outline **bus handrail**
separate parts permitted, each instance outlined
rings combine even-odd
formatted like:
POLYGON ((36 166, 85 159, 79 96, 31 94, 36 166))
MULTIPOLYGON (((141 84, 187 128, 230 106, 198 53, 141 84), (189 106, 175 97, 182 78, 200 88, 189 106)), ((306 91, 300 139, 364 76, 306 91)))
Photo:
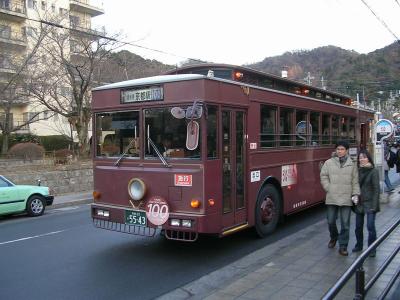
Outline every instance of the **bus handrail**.
MULTIPOLYGON (((400 218, 392 225, 376 240, 356 259, 346 271, 330 289, 326 293, 322 298, 323 300, 334 299, 334 298, 351 278, 354 273, 356 273, 355 298, 353 299, 363 299, 368 291, 376 281, 396 255, 400 250, 400 246, 397 247, 390 255, 366 285, 364 285, 365 274, 363 267, 363 263, 376 248, 399 226, 400 222, 400 218)), ((395 280, 391 280, 388 286, 394 284, 395 280)), ((385 295, 390 289, 386 288, 384 291, 385 295)), ((399 271, 398 270, 394 276, 395 277, 399 275, 399 271)))

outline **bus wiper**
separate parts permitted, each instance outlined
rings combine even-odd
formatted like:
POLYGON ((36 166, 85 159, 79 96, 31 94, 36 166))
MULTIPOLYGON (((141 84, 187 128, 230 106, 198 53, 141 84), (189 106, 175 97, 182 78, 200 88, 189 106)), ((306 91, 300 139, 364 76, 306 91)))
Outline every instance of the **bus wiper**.
POLYGON ((171 167, 168 163, 164 158, 157 148, 156 146, 149 136, 147 137, 148 141, 159 158, 162 162, 164 166, 169 167, 171 167))
POLYGON ((133 138, 126 148, 125 149, 125 150, 118 159, 115 163, 114 166, 119 166, 119 164, 122 159, 127 153, 130 148, 135 140, 135 138, 133 138))

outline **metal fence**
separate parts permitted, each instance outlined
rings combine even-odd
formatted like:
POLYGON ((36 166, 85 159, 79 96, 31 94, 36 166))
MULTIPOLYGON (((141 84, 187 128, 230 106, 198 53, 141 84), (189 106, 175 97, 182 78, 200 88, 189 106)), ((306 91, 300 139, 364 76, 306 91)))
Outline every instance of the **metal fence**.
MULTIPOLYGON (((341 290, 352 277, 355 273, 355 290, 354 299, 364 299, 368 292, 379 278, 395 257, 400 250, 400 241, 397 246, 378 269, 371 277, 369 281, 365 284, 365 271, 363 267, 364 261, 368 258, 370 254, 374 252, 381 243, 385 241, 388 236, 399 226, 400 222, 400 218, 389 228, 372 244, 360 255, 339 279, 334 286, 331 287, 322 299, 324 300, 333 299, 341 290)), ((400 274, 400 269, 399 267, 382 292, 378 299, 384 299, 396 281, 400 274)))

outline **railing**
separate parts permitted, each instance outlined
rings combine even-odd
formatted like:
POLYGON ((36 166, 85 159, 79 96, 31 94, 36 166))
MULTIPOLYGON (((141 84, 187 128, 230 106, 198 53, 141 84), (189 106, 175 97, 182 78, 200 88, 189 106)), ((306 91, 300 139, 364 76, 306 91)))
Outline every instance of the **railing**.
MULTIPOLYGON (((399 244, 386 259, 369 281, 365 285, 365 272, 363 267, 364 261, 368 258, 370 254, 374 252, 379 245, 397 228, 400 223, 400 218, 389 228, 372 244, 360 255, 339 279, 334 286, 329 289, 327 293, 323 296, 323 300, 333 299, 340 291, 355 273, 355 292, 354 299, 364 299, 364 298, 373 285, 379 278, 400 250, 400 242, 399 244)), ((400 267, 393 276, 381 294, 378 299, 384 299, 396 281, 400 274, 400 267)))
POLYGON ((3 30, 4 31, 0 31, 0 38, 7 39, 13 41, 26 42, 27 40, 27 39, 26 35, 22 32, 15 31, 3 30))
POLYGON ((90 23, 86 23, 82 22, 78 23, 73 21, 70 21, 70 28, 75 30, 78 31, 94 35, 103 35, 105 34, 105 30, 103 29, 102 31, 94 29, 92 29, 90 23))
POLYGON ((0 9, 7 10, 13 12, 19 13, 26 14, 26 9, 24 4, 20 2, 18 3, 17 3, 10 1, 3 1, 1 2, 0 3, 0 9))

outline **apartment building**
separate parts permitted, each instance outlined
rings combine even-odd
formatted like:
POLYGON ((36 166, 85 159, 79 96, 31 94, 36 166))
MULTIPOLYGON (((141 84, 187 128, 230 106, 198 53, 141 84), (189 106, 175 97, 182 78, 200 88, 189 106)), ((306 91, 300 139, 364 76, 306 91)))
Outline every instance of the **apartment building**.
MULTIPOLYGON (((21 65, 19 61, 24 60, 34 46, 29 36, 40 27, 40 23, 35 21, 44 16, 57 16, 68 21, 61 24, 66 27, 72 28, 70 35, 69 49, 66 49, 68 53, 74 53, 74 36, 80 32, 92 32, 91 23, 92 18, 104 14, 104 9, 90 4, 90 0, 43 0, 39 1, 33 0, 0 0, 0 86, 7 84, 12 76, 16 75, 21 65)), ((15 127, 20 125, 31 119, 38 121, 23 127, 16 132, 21 133, 32 133, 38 135, 57 135, 70 132, 70 128, 68 120, 60 115, 55 114, 36 102, 25 93, 21 93, 21 97, 18 96, 18 91, 16 91, 15 100, 12 101, 11 114, 12 121, 10 125, 15 127)), ((5 117, 4 110, 0 104, 0 123, 5 117)), ((61 87, 61 93, 68 95, 70 92, 67 87, 61 87)), ((1 97, 6 95, 0 94, 0 101, 2 101, 1 97)))

